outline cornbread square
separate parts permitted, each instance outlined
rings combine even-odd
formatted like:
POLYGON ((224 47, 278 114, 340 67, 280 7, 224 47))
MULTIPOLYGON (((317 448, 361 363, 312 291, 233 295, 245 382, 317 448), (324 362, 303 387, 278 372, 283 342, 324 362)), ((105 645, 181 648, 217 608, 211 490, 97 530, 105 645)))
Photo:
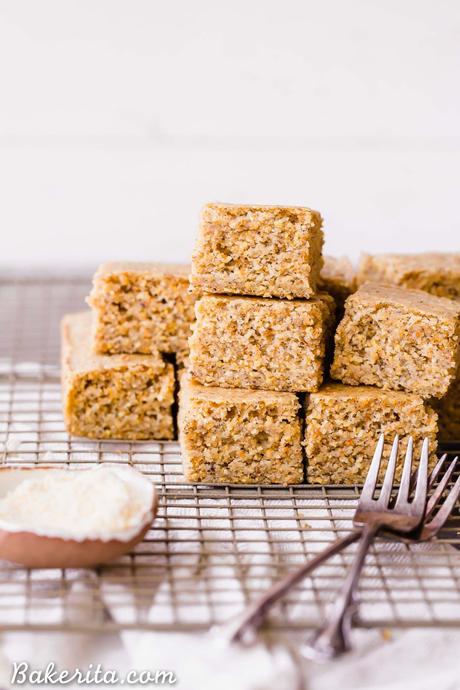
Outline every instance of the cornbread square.
POLYGON ((198 242, 192 260, 191 285, 201 292, 288 298, 308 298, 316 292, 318 278, 322 265, 322 247, 323 243, 322 218, 318 212, 301 207, 260 206, 213 203, 206 205, 202 212, 198 242))
POLYGON ((363 255, 360 262, 357 279, 359 284, 369 281, 389 283, 412 289, 421 289, 435 295, 455 299, 460 298, 460 253, 420 253, 416 254, 399 254, 363 255))
POLYGON ((300 421, 298 413, 300 405, 296 396, 290 393, 227 389, 202 386, 184 375, 181 380, 178 426, 186 480, 193 482, 245 484, 289 484, 302 482, 304 476, 300 421))
POLYGON ((174 435, 172 406, 174 401, 175 378, 173 365, 165 362, 158 352, 147 355, 97 355, 93 353, 91 337, 91 312, 84 312, 65 316, 62 322, 62 379, 64 415, 67 429, 71 434, 84 437, 138 440, 147 439, 172 439, 174 435))
POLYGON ((194 378, 203 385, 266 390, 299 392, 317 390, 322 383, 327 336, 332 324, 334 308, 333 299, 328 295, 319 296, 307 301, 291 300, 274 300, 261 298, 206 295, 196 302, 196 322, 190 342, 189 368, 194 378))
POLYGON ((424 397, 442 397, 455 377, 460 357, 460 303, 417 290, 408 290, 395 286, 367 282, 346 300, 344 317, 337 329, 335 337, 335 353, 331 373, 331 377, 351 385, 365 384, 393 390, 404 390, 420 394, 424 397))
POLYGON ((439 417, 439 437, 441 441, 460 441, 460 377, 457 377, 450 387, 445 397, 435 401, 434 406, 438 413, 439 417))
POLYGON ((346 298, 356 290, 356 274, 352 264, 346 256, 336 257, 326 255, 324 258, 324 264, 319 279, 318 286, 321 291, 332 295, 336 303, 338 315, 343 315, 344 305, 346 298))
POLYGON ((99 268, 94 277, 93 288, 87 302, 95 311, 94 344, 96 352, 103 354, 135 353, 140 354, 150 354, 158 350, 167 353, 187 350, 194 314, 194 298, 189 292, 189 266, 153 263, 106 263, 99 268))
MULTIPOLYGON (((414 439, 414 458, 420 451, 424 437, 430 438, 430 450, 433 456, 436 449, 437 414, 420 396, 406 392, 388 391, 363 386, 353 387, 337 384, 328 384, 318 392, 310 395, 306 402, 306 421, 305 444, 307 459, 307 481, 314 484, 347 484, 360 483, 365 480, 377 441, 382 432, 385 436, 384 458, 388 458, 391 445, 396 434, 400 435, 400 447, 404 452, 410 435, 414 439)), ((397 466, 396 479, 400 479, 402 463, 397 466)))

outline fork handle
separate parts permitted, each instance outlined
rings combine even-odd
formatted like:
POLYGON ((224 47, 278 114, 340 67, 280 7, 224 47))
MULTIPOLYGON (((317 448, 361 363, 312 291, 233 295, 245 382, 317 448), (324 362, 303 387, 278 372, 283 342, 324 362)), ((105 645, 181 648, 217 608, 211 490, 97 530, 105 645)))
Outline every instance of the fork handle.
POLYGON ((326 624, 317 631, 312 638, 303 648, 303 655, 318 661, 328 660, 340 656, 351 648, 350 639, 352 620, 357 608, 356 594, 362 569, 370 546, 379 530, 379 524, 364 526, 353 564, 345 580, 326 624))
POLYGON ((270 588, 263 596, 256 601, 235 621, 231 625, 229 642, 242 642, 246 640, 251 642, 256 632, 263 622, 270 609, 297 584, 327 560, 338 553, 352 543, 358 540, 362 534, 361 530, 354 530, 345 536, 337 540, 303 565, 295 570, 270 588))

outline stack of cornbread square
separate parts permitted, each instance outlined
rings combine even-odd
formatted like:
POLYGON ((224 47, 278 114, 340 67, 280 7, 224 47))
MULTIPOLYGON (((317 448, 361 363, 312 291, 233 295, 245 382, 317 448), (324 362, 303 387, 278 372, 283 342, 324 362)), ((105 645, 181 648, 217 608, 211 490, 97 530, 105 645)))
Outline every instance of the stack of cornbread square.
POLYGON ((194 318, 194 298, 189 292, 189 266, 148 263, 109 263, 101 266, 94 276, 93 289, 88 301, 93 311, 67 315, 62 322, 62 370, 64 414, 69 433, 90 438, 139 440, 154 439, 173 439, 175 434, 174 408, 176 383, 174 367, 186 356, 191 325, 194 318))
POLYGON ((345 301, 357 285, 348 261, 328 258, 323 271, 321 216, 307 208, 208 204, 203 211, 198 242, 192 261, 191 286, 202 294, 196 305, 196 322, 190 344, 190 358, 180 397, 179 428, 187 480, 212 483, 297 483, 306 478, 311 483, 354 483, 365 478, 378 435, 385 432, 388 444, 399 433, 403 448, 412 435, 417 450, 426 436, 436 448, 437 414, 427 400, 444 395, 455 376, 459 355, 458 334, 460 311, 450 300, 386 286, 365 286, 345 301), (341 321, 335 338, 335 356, 330 376, 340 382, 321 386, 325 370, 328 334, 334 321, 330 294, 336 296, 341 321), (302 444, 305 448, 306 474, 302 463, 302 444))
POLYGON ((309 480, 338 483, 364 480, 374 445, 369 443, 370 431, 375 439, 381 431, 387 432, 387 441, 391 443, 394 433, 400 434, 403 450, 409 435, 413 437, 417 453, 424 437, 431 439, 431 450, 436 449, 437 415, 428 401, 444 396, 455 376, 459 359, 460 305, 451 300, 387 284, 367 282, 346 300, 344 316, 336 331, 334 359, 331 368, 331 377, 343 384, 331 384, 309 399, 306 417, 306 451, 309 458, 309 480))
POLYGON ((196 304, 196 321, 191 339, 188 372, 182 379, 179 406, 179 428, 186 478, 196 482, 257 483, 299 483, 304 477, 299 401, 296 393, 317 390, 322 383, 327 339, 332 328, 334 308, 333 299, 328 294, 316 294, 322 259, 323 234, 321 214, 307 208, 218 204, 208 204, 203 210, 197 247, 192 258, 191 287, 201 295, 196 304))
POLYGON ((62 370, 65 417, 69 433, 90 438, 132 440, 175 438, 175 389, 180 374, 179 426, 186 480, 209 483, 353 483, 364 480, 378 435, 384 432, 388 445, 397 432, 404 448, 411 434, 417 450, 426 436, 435 451, 438 414, 442 440, 460 438, 460 254, 363 256, 357 275, 347 258, 322 257, 323 232, 321 214, 304 207, 256 206, 209 204, 203 209, 198 241, 191 266, 148 263, 106 263, 96 272, 88 302, 93 310, 66 316, 62 325, 62 370), (336 328, 333 358, 332 334, 336 328))
MULTIPOLYGON (((368 281, 389 283, 403 288, 423 290, 431 294, 451 299, 460 302, 460 253, 433 252, 433 253, 362 255, 357 274, 357 283, 360 285, 368 281)), ((433 400, 433 404, 439 415, 439 436, 442 441, 458 441, 460 437, 460 371, 451 383, 448 391, 444 396, 433 400)))

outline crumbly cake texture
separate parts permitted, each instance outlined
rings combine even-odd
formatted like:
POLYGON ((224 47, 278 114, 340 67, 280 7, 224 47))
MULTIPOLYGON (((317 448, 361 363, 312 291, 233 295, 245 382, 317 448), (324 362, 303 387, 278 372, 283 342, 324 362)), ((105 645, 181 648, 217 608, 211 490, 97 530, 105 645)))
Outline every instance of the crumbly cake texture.
MULTIPOLYGON (((429 438, 433 462, 436 448, 437 414, 419 395, 398 391, 386 391, 365 386, 353 387, 340 384, 327 384, 319 392, 309 395, 306 402, 305 445, 307 460, 307 481, 314 484, 347 484, 360 483, 365 480, 377 441, 382 432, 385 436, 384 457, 387 461, 395 433, 400 436, 400 458, 403 459, 409 436, 414 438, 414 457, 418 457, 424 437, 429 438)), ((396 470, 396 480, 401 479, 402 459, 396 470)))
POLYGON ((323 243, 322 218, 318 212, 302 207, 260 206, 211 203, 203 208, 197 245, 192 258, 191 286, 200 292, 287 298, 308 298, 316 292, 319 274, 322 267, 322 247, 323 243))
POLYGON ((327 255, 323 257, 324 263, 319 279, 318 286, 321 291, 328 293, 334 298, 336 305, 336 320, 338 321, 342 318, 344 311, 344 305, 346 300, 349 295, 356 291, 357 287, 356 280, 356 273, 352 264, 348 258, 344 256, 340 257, 335 257, 327 255))
POLYGON ((441 441, 458 441, 460 438, 460 375, 451 385, 445 397, 434 402, 434 406, 438 413, 439 417, 439 437, 441 441))
POLYGON ((332 378, 351 385, 372 385, 391 390, 404 390, 420 394, 426 398, 439 398, 445 395, 457 372, 460 355, 460 303, 416 290, 409 290, 394 286, 367 282, 346 300, 345 314, 336 331, 334 360, 331 369, 332 378))
POLYGON ((351 262, 346 256, 334 257, 326 254, 323 258, 324 264, 320 274, 318 285, 321 291, 327 292, 333 296, 337 303, 343 303, 347 297, 356 290, 356 272, 351 262))
POLYGON ((87 302, 95 312, 94 343, 96 352, 103 354, 149 354, 157 350, 167 353, 173 353, 187 350, 191 327, 194 317, 194 298, 189 291, 189 266, 180 264, 136 263, 109 263, 101 265, 94 277, 92 290, 87 302))
POLYGON ((274 300, 261 298, 206 295, 196 302, 196 321, 190 343, 189 368, 194 378, 203 385, 237 388, 300 392, 317 390, 322 383, 327 336, 333 324, 334 300, 328 295, 321 295, 307 301, 293 300, 274 300))
POLYGON ((82 437, 138 440, 153 439, 172 439, 174 435, 173 412, 175 378, 173 365, 165 362, 159 353, 148 355, 97 355, 93 352, 91 334, 91 312, 84 312, 65 316, 62 322, 62 380, 64 416, 69 433, 82 437))
POLYGON ((358 270, 357 279, 359 284, 369 281, 390 283, 411 289, 421 289, 438 296, 454 299, 460 299, 460 253, 421 253, 417 254, 400 254, 362 255, 358 270))
POLYGON ((186 480, 191 482, 245 484, 286 484, 301 483, 304 476, 300 421, 298 412, 300 405, 296 395, 289 393, 227 389, 201 386, 185 374, 181 380, 178 426, 186 480))

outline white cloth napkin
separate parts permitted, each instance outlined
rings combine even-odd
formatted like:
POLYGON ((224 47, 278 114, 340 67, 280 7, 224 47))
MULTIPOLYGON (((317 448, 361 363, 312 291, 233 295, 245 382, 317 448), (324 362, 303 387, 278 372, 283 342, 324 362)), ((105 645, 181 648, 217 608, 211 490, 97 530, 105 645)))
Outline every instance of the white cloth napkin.
MULTIPOLYGON (((0 636, 0 688, 10 688, 12 662, 27 660, 33 668, 44 668, 50 660, 55 660, 60 668, 88 668, 89 664, 100 664, 106 669, 117 669, 121 675, 132 669, 173 669, 178 680, 174 687, 192 690, 302 690, 460 690, 459 660, 460 631, 432 629, 394 632, 390 639, 384 639, 378 630, 357 630, 354 635, 356 650, 339 660, 325 664, 317 664, 300 659, 297 654, 303 639, 299 634, 280 636, 278 642, 269 649, 262 644, 250 650, 218 648, 208 634, 147 633, 132 633, 91 635, 58 633, 46 634, 7 633, 0 636)), ((88 687, 72 685, 68 687, 88 687)), ((24 685, 29 688, 38 686, 24 685)))

